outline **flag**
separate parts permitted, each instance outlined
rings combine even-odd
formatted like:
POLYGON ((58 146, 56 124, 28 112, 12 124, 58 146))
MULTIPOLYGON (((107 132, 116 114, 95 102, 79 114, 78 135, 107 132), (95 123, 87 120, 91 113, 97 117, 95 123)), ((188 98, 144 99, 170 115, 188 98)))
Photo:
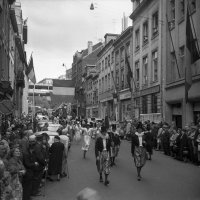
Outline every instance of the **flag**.
POLYGON ((130 93, 132 89, 131 86, 131 80, 133 77, 132 71, 130 65, 128 58, 128 56, 125 48, 125 62, 127 66, 128 70, 127 71, 127 82, 129 86, 130 91, 130 93))
POLYGON ((28 77, 34 84, 36 83, 36 79, 34 69, 33 59, 32 54, 29 62, 27 71, 28 77))
POLYGON ((187 8, 186 30, 186 52, 185 69, 185 94, 186 104, 188 101, 188 92, 190 89, 192 85, 192 73, 191 64, 192 64, 197 61, 200 57, 200 55, 197 48, 196 44, 196 40, 193 35, 191 23, 190 20, 189 11, 187 8))

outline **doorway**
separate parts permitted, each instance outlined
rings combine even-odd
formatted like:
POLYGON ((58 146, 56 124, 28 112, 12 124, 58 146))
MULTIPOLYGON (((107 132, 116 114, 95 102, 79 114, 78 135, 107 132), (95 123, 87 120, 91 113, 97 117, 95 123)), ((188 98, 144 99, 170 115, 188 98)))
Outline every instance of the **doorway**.
POLYGON ((172 115, 172 122, 173 120, 176 124, 177 129, 178 128, 182 128, 182 115, 172 115))

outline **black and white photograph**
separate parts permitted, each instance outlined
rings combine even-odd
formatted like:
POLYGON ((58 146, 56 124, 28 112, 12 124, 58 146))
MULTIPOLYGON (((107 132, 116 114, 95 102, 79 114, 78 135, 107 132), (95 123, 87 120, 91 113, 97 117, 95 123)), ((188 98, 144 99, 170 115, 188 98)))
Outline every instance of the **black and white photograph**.
POLYGON ((200 200, 200 23, 200 0, 0 0, 0 200, 200 200))

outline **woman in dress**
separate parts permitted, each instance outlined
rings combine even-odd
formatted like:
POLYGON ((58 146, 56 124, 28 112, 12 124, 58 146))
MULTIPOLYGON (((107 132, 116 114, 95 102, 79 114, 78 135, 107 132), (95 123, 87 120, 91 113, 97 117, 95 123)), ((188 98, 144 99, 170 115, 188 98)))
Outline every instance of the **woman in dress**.
POLYGON ((75 130, 75 137, 74 138, 77 144, 79 144, 79 143, 81 139, 81 132, 82 130, 81 129, 80 122, 78 121, 74 128, 75 130))
POLYGON ((135 165, 137 169, 137 178, 139 182, 141 179, 141 170, 144 165, 145 165, 147 156, 146 153, 146 149, 145 147, 146 143, 144 134, 143 129, 144 131, 143 126, 141 122, 139 122, 136 128, 137 130, 134 134, 133 132, 131 147, 131 152, 134 159, 135 165))
POLYGON ((105 126, 101 127, 101 133, 99 137, 97 139, 95 143, 95 151, 96 161, 97 169, 99 173, 100 177, 100 182, 104 182, 103 181, 102 173, 104 173, 105 177, 105 182, 103 183, 107 186, 109 184, 108 177, 109 173, 110 175, 110 157, 111 145, 111 141, 107 133, 106 128, 107 127, 103 127, 105 126))
POLYGON ((15 198, 15 200, 22 200, 23 192, 21 181, 22 180, 22 176, 25 175, 25 168, 21 160, 21 154, 19 148, 14 148, 11 152, 11 157, 8 164, 8 168, 11 175, 11 186, 13 194, 13 195, 15 198))
POLYGON ((83 158, 87 157, 86 156, 86 154, 89 149, 90 144, 91 140, 92 130, 94 129, 90 128, 90 124, 88 123, 86 126, 86 128, 80 128, 82 129, 84 138, 83 143, 82 149, 83 151, 83 158))

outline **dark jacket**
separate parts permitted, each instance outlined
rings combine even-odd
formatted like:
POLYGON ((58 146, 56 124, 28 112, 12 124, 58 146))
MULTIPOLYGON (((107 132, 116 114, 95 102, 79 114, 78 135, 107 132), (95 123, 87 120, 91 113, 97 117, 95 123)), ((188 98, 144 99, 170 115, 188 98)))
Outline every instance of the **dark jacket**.
MULTIPOLYGON (((103 151, 103 138, 102 137, 98 137, 95 144, 95 155, 96 157, 100 154, 98 153, 103 151)), ((110 151, 111 146, 111 142, 110 138, 107 138, 106 141, 106 147, 107 151, 111 152, 110 151)))
MULTIPOLYGON (((131 144, 131 152, 133 156, 135 148, 136 147, 140 146, 139 145, 139 139, 137 135, 135 134, 132 135, 131 144)), ((143 145, 145 148, 146 143, 145 136, 143 136, 143 145)))

